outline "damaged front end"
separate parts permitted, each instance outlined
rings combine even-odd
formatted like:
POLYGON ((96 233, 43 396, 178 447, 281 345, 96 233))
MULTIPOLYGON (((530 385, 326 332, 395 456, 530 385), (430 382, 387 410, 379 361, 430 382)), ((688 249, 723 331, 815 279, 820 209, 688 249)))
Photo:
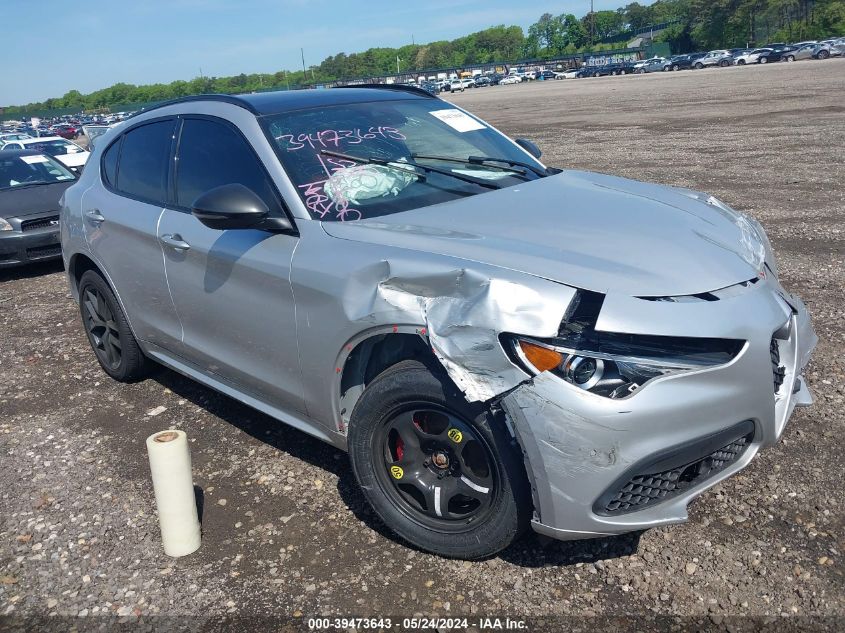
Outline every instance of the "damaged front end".
POLYGON ((535 377, 501 398, 501 405, 512 422, 526 458, 535 497, 534 529, 557 539, 572 539, 614 534, 687 520, 687 505, 699 494, 747 465, 760 449, 777 441, 794 408, 813 402, 801 375, 816 341, 805 307, 771 277, 724 296, 700 301, 660 301, 580 292, 555 337, 542 339, 520 336, 504 337, 517 361, 535 377), (773 367, 773 347, 784 351, 773 367))

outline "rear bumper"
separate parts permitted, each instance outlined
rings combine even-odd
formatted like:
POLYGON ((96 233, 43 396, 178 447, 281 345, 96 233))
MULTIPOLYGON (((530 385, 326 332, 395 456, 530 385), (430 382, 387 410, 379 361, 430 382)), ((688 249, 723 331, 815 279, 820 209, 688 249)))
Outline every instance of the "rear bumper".
MULTIPOLYGON (((777 443, 795 407, 812 404, 811 395, 801 375, 817 340, 802 301, 783 292, 776 280, 769 280, 745 295, 704 305, 701 320, 684 324, 697 336, 714 335, 747 340, 745 347, 729 365, 654 380, 628 399, 612 400, 584 392, 547 373, 539 375, 501 400, 523 449, 536 507, 533 527, 537 532, 562 540, 605 536, 687 521, 687 505, 706 490, 747 466, 760 449, 777 443), (774 338, 779 349, 783 382, 775 393, 771 347, 774 338)), ((664 327, 677 328, 678 311, 696 308, 648 302, 642 315, 626 310, 633 331, 641 331, 640 316, 648 316, 648 325, 663 334, 657 315, 664 314, 673 321, 664 327)), ((614 309, 614 302, 606 302, 605 308, 614 309)))
POLYGON ((61 257, 61 246, 59 236, 59 226, 29 232, 9 231, 0 232, 0 268, 14 267, 61 257))

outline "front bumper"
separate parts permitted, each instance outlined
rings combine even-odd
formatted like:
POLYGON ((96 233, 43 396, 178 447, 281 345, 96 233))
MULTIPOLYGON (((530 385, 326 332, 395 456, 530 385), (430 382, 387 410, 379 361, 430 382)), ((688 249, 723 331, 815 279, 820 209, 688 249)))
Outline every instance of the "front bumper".
POLYGON ((21 219, 17 218, 8 218, 9 223, 13 226, 13 231, 0 231, 0 268, 14 267, 56 258, 61 256, 61 249, 58 217, 54 213, 42 216, 27 216, 21 219))
POLYGON ((501 399, 524 453, 535 504, 534 530, 562 540, 603 536, 687 521, 687 505, 702 492, 747 466, 760 449, 776 443, 795 407, 812 404, 811 395, 801 374, 817 341, 808 312, 800 300, 785 292, 775 278, 768 278, 741 295, 713 302, 674 304, 607 295, 597 327, 610 331, 663 335, 735 338, 748 341, 738 356, 728 365, 655 379, 632 396, 617 401, 587 393, 545 372, 501 399), (771 348, 773 338, 779 349, 783 382, 775 394, 771 348))

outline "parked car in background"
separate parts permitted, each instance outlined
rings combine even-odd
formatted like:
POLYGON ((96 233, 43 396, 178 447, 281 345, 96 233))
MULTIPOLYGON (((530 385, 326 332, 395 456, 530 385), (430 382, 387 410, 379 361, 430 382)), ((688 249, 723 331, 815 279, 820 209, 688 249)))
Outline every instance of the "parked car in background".
POLYGON ((54 126, 50 130, 51 134, 70 140, 78 137, 81 131, 75 126, 68 124, 59 124, 54 126))
POLYGON ((693 54, 677 55, 667 60, 664 64, 663 71, 672 71, 687 70, 692 68, 695 61, 704 55, 700 53, 693 54))
POLYGON ((734 59, 729 50, 715 50, 709 52, 705 55, 694 62, 692 67, 699 69, 716 66, 721 67, 725 67, 733 65, 734 59))
MULTIPOLYGON (((422 82, 419 87, 428 92, 435 95, 440 93, 440 88, 438 84, 434 82, 422 82)), ((87 126, 85 129, 87 130, 87 126)))
POLYGON ((758 58, 758 64, 764 64, 782 61, 789 55, 795 51, 794 47, 788 46, 780 46, 769 50, 760 54, 758 58))
POLYGON ((665 64, 667 60, 663 57, 653 57, 636 63, 633 68, 633 72, 639 74, 654 72, 663 72, 665 64))
POLYGON ((754 64, 758 63, 760 55, 771 51, 771 49, 765 48, 758 48, 750 51, 750 52, 738 55, 735 59, 735 64, 741 66, 749 64, 754 64))
POLYGON ((446 86, 445 90, 449 92, 464 92, 465 86, 461 79, 454 79, 450 80, 446 86))
POLYGON ((72 172, 50 156, 31 150, 8 150, 0 152, 0 268, 19 266, 61 256, 59 225, 59 201, 67 188, 75 182, 76 178, 72 172))
POLYGON ((551 80, 555 79, 555 72, 551 70, 543 70, 538 73, 538 79, 547 80, 551 80))
POLYGON ((487 87, 492 85, 490 77, 486 76, 480 76, 475 78, 474 83, 475 81, 475 87, 487 87))
POLYGON ((826 59, 830 57, 830 47, 824 44, 818 43, 809 43, 802 46, 796 47, 794 51, 787 53, 783 58, 789 62, 810 59, 826 59))
POLYGON ((509 75, 504 77, 499 81, 499 85, 509 85, 521 83, 522 81, 521 77, 517 75, 509 75))
MULTIPOLYGON (((344 451, 363 496, 386 527, 417 548, 449 557, 484 559, 511 545, 529 526, 550 538, 592 538, 685 522, 692 500, 737 472, 781 437, 795 408, 813 403, 802 374, 817 341, 804 303, 781 286, 771 245, 759 223, 707 194, 595 173, 546 167, 535 144, 509 138, 481 120, 426 93, 387 87, 200 96, 150 108, 103 138, 78 184, 66 190, 61 211, 62 251, 69 285, 94 356, 108 377, 125 382, 141 379, 156 361, 344 451), (365 137, 320 135, 318 131, 359 129, 373 131, 365 137), (320 136, 326 143, 299 142, 320 136)), ((331 508, 317 502, 301 510, 304 522, 328 521, 331 508)), ((723 494, 745 493, 762 506, 768 503, 758 486, 728 486, 723 494)), ((93 387, 98 377, 86 375, 80 388, 93 387)))
POLYGON ((30 134, 18 132, 13 132, 9 133, 0 134, 0 149, 6 143, 8 142, 33 138, 30 134))
POLYGON ((559 71, 555 72, 555 80, 573 79, 578 77, 578 69, 573 69, 571 70, 563 71, 559 71))
POLYGON ((0 151, 19 149, 30 149, 50 156, 57 159, 66 166, 79 172, 84 166, 91 153, 69 140, 56 136, 43 137, 19 140, 6 143, 0 151))

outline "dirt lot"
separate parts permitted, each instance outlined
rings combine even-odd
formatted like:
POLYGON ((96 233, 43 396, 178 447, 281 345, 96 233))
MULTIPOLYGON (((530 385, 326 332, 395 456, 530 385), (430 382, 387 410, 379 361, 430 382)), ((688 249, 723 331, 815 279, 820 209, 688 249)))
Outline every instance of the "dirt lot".
POLYGON ((711 624, 726 615, 845 615, 842 473, 845 365, 845 231, 845 59, 759 67, 539 83, 480 89, 448 97, 511 134, 537 140, 549 165, 601 171, 708 191, 757 217, 768 230, 779 258, 784 285, 802 295, 813 314, 820 342, 807 376, 818 404, 797 412, 778 446, 763 453, 744 472, 705 494, 692 508, 690 524, 611 539, 558 544, 530 535, 499 557, 476 563, 442 560, 397 544, 363 504, 344 454, 169 371, 133 386, 114 383, 100 371, 85 339, 59 264, 0 274, 0 615, 183 615, 198 619, 221 615, 306 618, 315 614, 408 616, 413 614, 526 616, 683 614, 707 617, 711 624), (170 427, 185 429, 192 439, 195 481, 203 490, 203 548, 185 559, 168 559, 161 551, 144 443, 149 433, 170 427))

